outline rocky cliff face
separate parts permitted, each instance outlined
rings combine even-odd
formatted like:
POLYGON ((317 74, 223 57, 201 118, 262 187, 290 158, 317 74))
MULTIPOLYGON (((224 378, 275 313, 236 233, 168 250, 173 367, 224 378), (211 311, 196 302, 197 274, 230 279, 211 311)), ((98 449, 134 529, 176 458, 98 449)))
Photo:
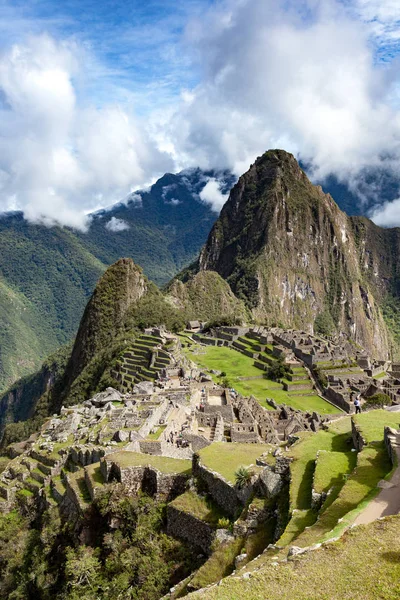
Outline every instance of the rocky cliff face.
POLYGON ((304 328, 313 332, 316 319, 322 316, 339 332, 343 331, 355 341, 367 348, 374 356, 386 357, 389 350, 388 334, 378 304, 382 297, 397 285, 395 278, 399 267, 393 247, 399 248, 399 230, 382 230, 364 218, 350 218, 340 210, 330 195, 324 194, 320 186, 313 186, 292 155, 280 150, 271 150, 259 158, 234 186, 199 258, 198 269, 216 271, 228 281, 237 297, 244 299, 256 319, 270 324, 276 322, 288 327, 304 328))

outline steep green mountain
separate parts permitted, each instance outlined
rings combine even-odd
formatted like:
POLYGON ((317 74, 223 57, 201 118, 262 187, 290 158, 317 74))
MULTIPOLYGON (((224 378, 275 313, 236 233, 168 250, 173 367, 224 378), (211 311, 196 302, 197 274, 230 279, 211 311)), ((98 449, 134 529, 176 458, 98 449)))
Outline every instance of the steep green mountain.
POLYGON ((0 215, 0 392, 13 383, 17 378, 33 372, 50 352, 72 339, 75 334, 86 303, 98 279, 107 267, 123 256, 131 257, 142 266, 147 276, 158 284, 164 284, 196 256, 217 216, 207 203, 202 202, 199 195, 210 177, 218 177, 224 191, 228 191, 234 179, 227 173, 203 172, 195 169, 164 176, 147 191, 135 193, 123 203, 93 215, 91 225, 87 233, 73 231, 69 229, 28 223, 20 213, 0 215))
POLYGON ((281 150, 271 150, 258 159, 235 185, 214 226, 196 264, 190 271, 216 271, 229 283, 236 296, 244 300, 255 318, 266 323, 280 323, 287 327, 305 328, 312 331, 315 326, 328 326, 335 333, 344 332, 370 351, 374 356, 385 357, 389 352, 389 342, 386 328, 379 305, 400 292, 398 251, 400 240, 400 229, 387 230, 378 227, 364 217, 349 217, 340 210, 330 195, 324 194, 321 187, 312 185, 293 156, 281 150))
POLYGON ((73 232, 69 230, 28 224, 19 213, 0 218, 0 390, 4 390, 19 377, 34 371, 48 354, 72 338, 88 297, 105 266, 85 248, 73 232))
POLYGON ((107 269, 98 282, 84 312, 72 350, 68 347, 61 348, 57 353, 46 360, 39 371, 18 381, 0 397, 0 434, 6 425, 15 421, 27 421, 23 424, 16 423, 7 428, 3 443, 25 438, 41 424, 44 418, 58 411, 62 405, 70 405, 84 400, 94 393, 103 389, 110 383, 109 374, 116 360, 127 347, 134 342, 144 328, 163 324, 171 331, 181 331, 189 319, 213 320, 224 317, 246 320, 250 315, 242 301, 236 298, 228 285, 217 273, 209 272, 199 274, 186 284, 175 280, 163 294, 144 274, 141 268, 129 258, 119 260, 107 269))

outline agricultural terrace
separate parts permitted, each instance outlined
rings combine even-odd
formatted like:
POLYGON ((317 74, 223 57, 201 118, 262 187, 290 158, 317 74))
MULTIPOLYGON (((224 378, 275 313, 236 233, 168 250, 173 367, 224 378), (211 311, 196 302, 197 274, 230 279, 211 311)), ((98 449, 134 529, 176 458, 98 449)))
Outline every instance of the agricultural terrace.
POLYGON ((123 451, 112 454, 112 461, 118 464, 122 468, 138 466, 151 466, 163 473, 167 474, 171 473, 190 473, 192 464, 190 460, 177 459, 158 456, 127 451, 123 451))
MULTIPOLYGON (((266 444, 254 444, 217 442, 200 450, 199 454, 202 464, 208 468, 222 475, 228 481, 233 484, 235 483, 235 473, 240 466, 246 466, 255 465, 256 461, 262 454, 267 452, 271 447, 266 444)), ((270 459, 274 460, 271 454, 270 459)))
MULTIPOLYGON (((266 396, 272 399, 278 404, 285 404, 294 408, 311 412, 315 411, 321 414, 333 414, 339 410, 318 396, 313 390, 289 392, 285 391, 280 383, 267 379, 261 370, 254 365, 254 359, 230 347, 203 346, 188 342, 187 338, 182 338, 182 342, 188 344, 183 349, 187 357, 203 369, 210 371, 215 370, 226 374, 222 377, 213 376, 216 383, 221 383, 223 379, 227 380, 230 386, 244 396, 254 396, 265 409, 272 409, 266 402, 266 396), (258 377, 258 379, 242 380, 249 377, 258 377)), ((295 367, 295 373, 302 372, 302 367, 295 367)), ((296 382, 286 381, 290 384, 295 385, 296 382)))

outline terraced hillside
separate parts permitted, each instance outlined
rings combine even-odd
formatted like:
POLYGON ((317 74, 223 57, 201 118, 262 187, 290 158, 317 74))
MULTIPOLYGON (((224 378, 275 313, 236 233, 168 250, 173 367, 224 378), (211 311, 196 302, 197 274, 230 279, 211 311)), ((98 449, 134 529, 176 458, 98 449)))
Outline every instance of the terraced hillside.
MULTIPOLYGON (((292 459, 289 498, 289 521, 275 545, 241 568, 218 585, 187 596, 195 598, 230 600, 243 597, 258 600, 266 598, 299 598, 310 600, 323 597, 332 600, 343 598, 397 598, 396 578, 389 573, 389 562, 383 559, 382 567, 385 571, 384 583, 380 572, 380 587, 370 580, 368 571, 375 563, 373 556, 382 534, 389 539, 400 526, 400 517, 393 517, 383 523, 368 527, 360 526, 350 532, 345 532, 379 491, 378 483, 383 479, 390 479, 392 466, 383 443, 383 429, 385 425, 398 426, 398 415, 384 411, 373 411, 352 417, 343 417, 331 424, 328 429, 314 434, 306 432, 299 434, 299 440, 284 454, 292 459), (353 582, 362 585, 358 574, 349 570, 350 581, 346 577, 346 560, 353 560, 370 583, 368 589, 363 586, 354 591, 353 582), (367 443, 359 453, 352 450, 352 418, 356 429, 367 443), (342 541, 327 545, 318 550, 302 555, 302 550, 323 544, 342 535, 342 541), (324 592, 320 587, 320 576, 322 567, 324 575, 324 592), (296 556, 290 557, 290 547, 295 547, 296 556), (380 595, 378 590, 387 589, 387 594, 380 595), (358 556, 360 552, 366 552, 361 560, 358 556), (325 580, 329 582, 326 589, 325 580)), ((389 547, 397 542, 392 538, 389 547)))
MULTIPOLYGON (((122 391, 131 391, 133 386, 140 381, 147 381, 156 379, 165 368, 171 363, 172 357, 160 336, 142 334, 119 358, 115 367, 111 373, 115 380, 115 384, 122 391)), ((170 345, 169 350, 172 350, 170 345)))
POLYGON ((232 346, 224 346, 210 345, 210 340, 217 343, 217 339, 196 334, 192 340, 186 336, 181 338, 184 346, 184 351, 187 357, 201 368, 226 374, 212 377, 218 382, 226 379, 228 384, 244 396, 254 395, 263 407, 271 409, 271 405, 266 401, 266 397, 279 404, 285 404, 304 411, 315 411, 321 414, 331 414, 338 411, 338 409, 318 395, 309 373, 301 363, 297 362, 290 365, 291 372, 279 382, 270 379, 267 375, 267 368, 279 363, 279 357, 273 354, 273 345, 261 346, 250 337, 242 336, 232 342, 232 346))

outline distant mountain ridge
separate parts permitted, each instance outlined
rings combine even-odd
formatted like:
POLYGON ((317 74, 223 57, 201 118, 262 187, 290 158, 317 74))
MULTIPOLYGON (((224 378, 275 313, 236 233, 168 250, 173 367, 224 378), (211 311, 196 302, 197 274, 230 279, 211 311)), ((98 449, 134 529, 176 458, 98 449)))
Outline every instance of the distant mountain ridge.
POLYGON ((74 231, 68 228, 52 227, 27 222, 19 211, 0 215, 0 392, 20 377, 33 372, 51 352, 74 337, 87 301, 97 281, 108 266, 123 256, 131 257, 143 267, 145 274, 159 285, 163 285, 196 256, 205 240, 217 216, 209 204, 201 200, 199 195, 210 178, 220 181, 222 193, 227 193, 236 179, 227 172, 203 171, 191 168, 178 174, 166 174, 148 190, 136 192, 124 202, 94 214, 89 231, 85 233, 74 231), (110 228, 110 223, 116 223, 118 227, 110 228))

